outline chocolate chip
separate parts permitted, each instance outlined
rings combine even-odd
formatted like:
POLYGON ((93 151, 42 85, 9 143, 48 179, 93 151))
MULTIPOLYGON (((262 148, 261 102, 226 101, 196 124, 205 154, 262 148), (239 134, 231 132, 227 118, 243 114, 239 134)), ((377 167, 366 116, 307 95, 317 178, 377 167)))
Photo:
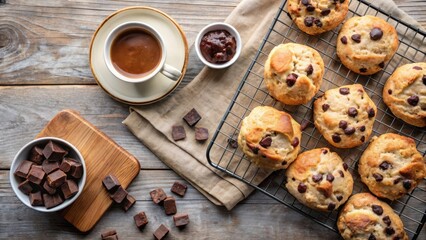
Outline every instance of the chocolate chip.
POLYGON ((351 38, 354 42, 359 43, 361 42, 361 35, 359 34, 353 34, 351 37, 351 38))
POLYGON ((305 70, 307 74, 307 75, 311 75, 312 74, 314 69, 313 68, 312 64, 309 64, 307 68, 305 70))
POLYGON ((391 224, 391 221, 389 216, 384 216, 386 217, 382 217, 384 218, 382 219, 384 223, 388 226, 392 225, 391 224))
POLYGON ((335 209, 336 205, 333 203, 329 203, 327 209, 330 211, 335 209))
POLYGON ((418 66, 414 66, 413 69, 418 70, 422 70, 422 67, 418 66))
POLYGON ((344 163, 343 162, 343 167, 345 171, 347 171, 349 167, 348 168, 348 164, 344 163))
POLYGON ((383 180, 383 176, 382 175, 377 173, 373 173, 373 176, 377 182, 381 182, 383 180))
POLYGON ((322 27, 323 25, 320 19, 315 19, 314 22, 317 27, 322 27))
POLYGON ((327 173, 326 179, 327 181, 332 182, 334 181, 334 177, 330 172, 328 175, 327 173))
POLYGON ((360 140, 362 141, 360 142, 365 142, 365 136, 362 136, 360 140))
POLYGON ((247 145, 251 151, 255 154, 258 154, 259 148, 258 147, 247 144, 247 145))
POLYGON ((300 183, 298 186, 298 192, 301 193, 305 193, 307 189, 307 187, 304 183, 300 183))
POLYGON ((343 198, 343 196, 339 195, 335 197, 337 198, 336 199, 339 201, 341 201, 343 198))
POLYGON ((371 233, 368 239, 369 240, 376 240, 376 238, 373 233, 371 233))
POLYGON ((322 174, 317 174, 312 176, 312 180, 316 183, 321 182, 323 178, 322 174))
POLYGON ((372 205, 372 210, 375 214, 379 215, 379 216, 383 214, 383 208, 379 205, 372 205))
POLYGON ((395 185, 402 181, 404 179, 401 177, 398 178, 393 181, 393 184, 395 185))
POLYGON ((407 99, 407 101, 411 106, 415 106, 417 105, 419 101, 419 97, 415 95, 412 96, 407 99))
POLYGON ((348 43, 347 38, 348 37, 345 36, 341 37, 340 41, 344 44, 346 45, 348 43))
POLYGON ((385 62, 382 62, 378 65, 380 68, 384 68, 385 66, 385 62))
POLYGON ((395 231, 392 227, 388 226, 389 227, 386 227, 385 231, 387 235, 392 235, 396 232, 395 231))
POLYGON ((411 188, 411 181, 409 180, 404 180, 403 183, 403 187, 408 190, 411 188))
POLYGON ((323 104, 322 107, 323 111, 325 112, 329 109, 330 105, 328 104, 323 104))
POLYGON ((426 75, 423 75, 422 80, 424 85, 426 85, 426 75))
POLYGON ((379 28, 376 27, 374 28, 370 31, 370 38, 375 41, 376 41, 381 39, 383 35, 383 31, 379 28))
POLYGON ((292 142, 291 144, 294 148, 298 146, 299 144, 299 139, 296 137, 295 137, 292 142))
POLYGON ((341 177, 344 177, 344 175, 343 171, 340 170, 338 171, 341 177))
POLYGON ((336 143, 339 143, 341 141, 341 137, 337 134, 333 134, 332 136, 332 140, 336 143))
POLYGON ((301 0, 302 4, 306 6, 310 4, 310 0, 302 0, 302 2, 301 0))
POLYGON ((367 72, 367 68, 360 68, 359 71, 363 73, 367 72))
POLYGON ((380 169, 382 170, 386 170, 390 167, 390 163, 386 161, 383 161, 379 166, 380 169))
POLYGON ((327 154, 328 152, 328 150, 327 149, 323 149, 322 152, 323 154, 327 154))
POLYGON ((350 92, 349 88, 340 88, 339 90, 340 94, 344 95, 348 95, 350 92))
POLYGON ((361 132, 364 132, 366 129, 366 127, 364 126, 362 126, 359 128, 361 132))
POLYGON ((229 145, 233 148, 234 148, 234 149, 238 147, 238 143, 235 139, 231 138, 227 138, 229 139, 227 140, 229 145))
POLYGON ((283 161, 281 164, 282 166, 283 164, 283 166, 287 164, 287 161, 283 161))
POLYGON ((272 138, 269 136, 267 136, 263 138, 259 143, 259 145, 260 145, 265 148, 266 148, 270 147, 272 142, 272 138))
POLYGON ((351 135, 355 133, 355 128, 351 126, 347 127, 344 131, 345 135, 351 135))
POLYGON ((339 128, 344 129, 346 129, 348 125, 347 121, 341 120, 339 123, 339 128))
POLYGON ((356 117, 358 113, 357 109, 355 107, 351 107, 347 110, 349 111, 347 112, 349 116, 354 117, 356 117))
POLYGON ((298 77, 298 75, 294 73, 292 73, 288 75, 286 81, 286 85, 287 83, 288 87, 292 87, 295 84, 298 77))
POLYGON ((392 94, 393 91, 390 89, 388 89, 388 94, 392 94))
POLYGON ((375 116, 375 112, 373 108, 370 108, 368 111, 368 117, 371 118, 375 116))
POLYGON ((308 16, 310 17, 306 17, 304 20, 304 23, 306 27, 311 27, 313 26, 314 18, 315 17, 308 16))
POLYGON ((324 16, 326 16, 330 14, 331 10, 329 9, 325 9, 321 11, 321 15, 324 16))
POLYGON ((315 7, 312 5, 308 5, 306 8, 306 9, 308 12, 312 12, 315 11, 315 7))

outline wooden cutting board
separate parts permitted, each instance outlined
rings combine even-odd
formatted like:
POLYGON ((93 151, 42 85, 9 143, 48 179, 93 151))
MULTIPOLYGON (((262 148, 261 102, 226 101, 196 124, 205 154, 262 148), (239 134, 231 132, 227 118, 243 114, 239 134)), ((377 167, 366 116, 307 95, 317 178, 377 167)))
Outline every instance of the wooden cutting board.
POLYGON ((64 139, 74 145, 80 152, 85 160, 87 171, 86 183, 82 193, 74 203, 61 212, 65 219, 82 232, 86 232, 92 229, 106 211, 111 206, 112 202, 102 184, 102 179, 106 176, 111 173, 115 175, 121 183, 123 188, 127 188, 140 171, 140 165, 136 158, 122 148, 111 139, 73 110, 63 110, 54 117, 36 137, 52 136, 64 139))

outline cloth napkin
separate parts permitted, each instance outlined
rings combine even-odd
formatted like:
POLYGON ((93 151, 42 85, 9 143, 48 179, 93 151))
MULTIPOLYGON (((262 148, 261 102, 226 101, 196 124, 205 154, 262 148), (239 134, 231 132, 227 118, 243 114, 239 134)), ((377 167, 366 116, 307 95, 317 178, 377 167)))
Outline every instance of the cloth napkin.
MULTIPOLYGON (((162 101, 148 106, 131 106, 130 114, 123 122, 133 134, 161 160, 183 178, 215 204, 224 206, 229 210, 251 193, 253 188, 231 176, 210 166, 206 157, 207 143, 197 143, 194 138, 194 129, 187 126, 181 118, 194 107, 203 116, 196 126, 207 128, 212 137, 250 63, 254 57, 258 47, 270 26, 282 2, 281 0, 242 0, 240 4, 235 8, 225 21, 235 27, 239 32, 243 41, 242 53, 237 62, 227 69, 221 70, 210 69, 206 67, 184 88, 162 101), (173 125, 184 125, 187 135, 185 140, 175 142, 171 137, 171 130, 173 125)), ((379 7, 389 14, 415 26, 420 27, 418 23, 398 8, 392 0, 377 0, 372 2, 375 6, 379 7)), ((267 173, 262 175, 266 177, 267 173)))

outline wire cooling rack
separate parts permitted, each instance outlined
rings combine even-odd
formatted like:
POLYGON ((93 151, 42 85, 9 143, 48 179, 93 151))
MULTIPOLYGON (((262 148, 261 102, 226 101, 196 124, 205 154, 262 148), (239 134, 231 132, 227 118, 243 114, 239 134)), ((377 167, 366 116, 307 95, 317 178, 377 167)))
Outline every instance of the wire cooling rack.
MULTIPOLYGON (((349 166, 354 179, 354 188, 353 193, 368 191, 367 187, 362 184, 356 168, 358 160, 367 146, 368 142, 359 147, 351 149, 339 149, 330 145, 314 127, 312 118, 313 101, 325 91, 329 89, 348 84, 358 83, 363 85, 365 89, 378 108, 376 119, 372 136, 375 136, 390 132, 401 134, 414 139, 421 154, 426 156, 426 128, 417 128, 407 124, 395 117, 383 102, 382 91, 384 84, 396 67, 409 63, 426 61, 426 33, 405 23, 363 0, 355 0, 351 1, 347 18, 354 16, 374 15, 384 19, 396 28, 399 34, 400 45, 397 52, 392 59, 381 72, 371 76, 362 76, 350 71, 342 65, 335 52, 335 45, 339 28, 317 36, 309 36, 298 29, 291 20, 286 9, 287 0, 284 0, 257 52, 255 57, 242 80, 223 118, 208 147, 207 156, 209 163, 214 167, 219 169, 252 186, 260 191, 333 231, 338 232, 336 222, 338 214, 337 210, 327 213, 315 211, 299 203, 285 188, 286 179, 283 170, 276 171, 271 173, 252 165, 240 149, 236 148, 236 142, 242 119, 248 115, 254 107, 261 105, 272 106, 290 113, 294 119, 306 127, 302 132, 301 151, 325 146, 338 153, 349 166), (263 76, 264 64, 271 49, 280 43, 294 42, 307 45, 316 49, 321 55, 325 64, 325 72, 320 91, 313 100, 306 104, 297 106, 291 106, 283 105, 270 97, 263 83, 263 76)), ((407 233, 411 239, 417 239, 426 220, 426 185, 423 180, 413 191, 402 198, 391 202, 387 201, 401 218, 407 233)))

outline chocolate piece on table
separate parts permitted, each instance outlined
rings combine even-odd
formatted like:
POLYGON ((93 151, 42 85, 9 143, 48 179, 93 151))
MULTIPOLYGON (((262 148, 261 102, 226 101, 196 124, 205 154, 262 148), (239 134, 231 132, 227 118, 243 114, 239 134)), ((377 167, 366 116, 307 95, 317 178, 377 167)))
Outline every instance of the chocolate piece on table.
POLYGON ((33 206, 44 206, 42 195, 40 191, 34 193, 30 193, 29 197, 30 203, 33 206))
POLYGON ((162 224, 161 224, 153 234, 156 239, 159 240, 163 239, 167 234, 168 234, 169 230, 167 227, 162 224))
POLYGON ((26 160, 23 160, 17 168, 14 173, 14 175, 19 177, 26 178, 28 174, 29 173, 31 168, 34 163, 30 161, 26 160))
POLYGON ((189 218, 188 214, 184 213, 179 213, 173 216, 173 218, 174 222, 176 227, 182 227, 186 226, 189 222, 189 218))
POLYGON ((40 185, 46 175, 46 174, 43 170, 41 166, 35 165, 34 164, 31 168, 30 172, 29 172, 27 177, 29 181, 34 183, 38 185, 40 185))
POLYGON ((114 193, 110 193, 110 197, 114 200, 114 202, 118 203, 122 203, 122 202, 126 197, 128 194, 128 193, 125 189, 120 186, 119 186, 115 192, 114 193))
POLYGON ((78 191, 78 187, 77 183, 73 180, 66 180, 61 186, 61 190, 65 199, 68 199, 74 196, 78 191))
POLYGON ((185 194, 187 189, 187 185, 184 184, 180 182, 176 181, 175 181, 171 189, 171 193, 172 192, 178 195, 183 197, 185 194))
POLYGON ((74 165, 72 164, 77 162, 77 161, 71 158, 64 158, 62 162, 59 167, 63 172, 67 173, 71 170, 71 166, 74 165))
POLYGON ((47 181, 45 181, 42 187, 43 187, 43 188, 48 194, 52 195, 56 193, 56 188, 54 188, 50 187, 47 181))
POLYGON ((177 211, 175 198, 173 197, 167 197, 164 201, 164 206, 165 212, 167 215, 171 215, 176 214, 177 211))
POLYGON ((209 133, 207 128, 201 128, 195 127, 195 139, 198 141, 204 141, 208 139, 209 137, 209 133))
POLYGON ((108 236, 104 238, 101 239, 103 240, 118 240, 118 235, 111 235, 109 236, 108 236))
POLYGON ((62 170, 59 169, 51 173, 47 176, 47 181, 50 187, 55 188, 56 188, 62 185, 65 181, 67 176, 62 170))
POLYGON ((59 169, 59 163, 55 161, 56 162, 49 161, 45 161, 42 163, 42 167, 45 173, 48 174, 58 169, 59 169))
POLYGON ((175 142, 176 141, 182 140, 186 138, 186 133, 184 127, 181 125, 174 125, 176 126, 172 126, 172 138, 175 142))
POLYGON ((43 149, 37 146, 35 146, 31 149, 30 153, 30 157, 29 160, 35 163, 40 164, 43 162, 44 158, 43 152, 42 154, 43 149))
POLYGON ((43 194, 43 199, 45 207, 48 209, 52 208, 59 205, 60 204, 64 201, 58 193, 57 194, 51 195, 47 194, 43 194))
POLYGON ((26 181, 21 182, 18 186, 18 187, 24 194, 29 195, 33 190, 33 188, 28 179, 24 180, 26 181))
POLYGON ((201 118, 201 117, 198 112, 197 112, 195 108, 194 108, 190 110, 183 118, 187 124, 191 127, 195 126, 197 123, 201 118))
POLYGON ((49 141, 46 145, 43 150, 43 154, 47 160, 52 161, 58 161, 62 160, 67 153, 67 151, 65 150, 60 146, 54 142, 53 141, 49 141))
POLYGON ((122 202, 122 206, 123 208, 126 212, 135 204, 136 200, 132 195, 128 194, 122 202))
POLYGON ((148 225, 148 220, 146 215, 144 211, 140 212, 134 216, 134 220, 137 227, 140 228, 144 227, 147 223, 148 225))
POLYGON ((102 181, 103 186, 108 190, 106 191, 112 192, 116 190, 121 185, 118 180, 113 174, 109 174, 109 175, 105 177, 102 181))
POLYGON ((152 199, 155 204, 162 204, 164 200, 165 200, 167 196, 163 189, 159 188, 155 189, 150 192, 150 195, 152 199))
POLYGON ((110 236, 117 235, 117 233, 115 229, 111 229, 113 230, 104 231, 106 232, 101 233, 101 238, 104 239, 110 236))
POLYGON ((83 173, 83 168, 81 163, 77 162, 76 162, 72 164, 69 173, 73 178, 78 179, 82 177, 83 173))

